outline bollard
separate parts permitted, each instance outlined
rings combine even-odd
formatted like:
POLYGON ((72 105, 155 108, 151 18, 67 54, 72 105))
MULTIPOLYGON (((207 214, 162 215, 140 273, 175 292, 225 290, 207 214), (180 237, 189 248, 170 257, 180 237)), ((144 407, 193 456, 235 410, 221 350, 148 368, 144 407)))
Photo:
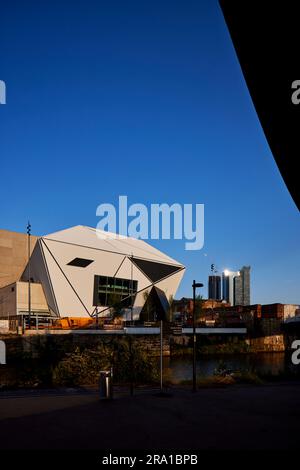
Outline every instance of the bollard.
POLYGON ((100 371, 99 384, 99 395, 100 399, 105 400, 109 400, 113 398, 112 378, 113 374, 112 373, 112 369, 109 371, 100 371))

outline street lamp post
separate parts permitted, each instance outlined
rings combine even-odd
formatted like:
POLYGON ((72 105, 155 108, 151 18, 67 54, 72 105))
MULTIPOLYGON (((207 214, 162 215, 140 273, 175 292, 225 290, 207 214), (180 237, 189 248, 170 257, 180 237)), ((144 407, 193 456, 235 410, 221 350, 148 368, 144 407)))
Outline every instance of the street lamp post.
POLYGON ((196 392, 196 326, 195 322, 196 312, 196 288, 200 288, 204 286, 203 285, 202 283, 196 283, 194 279, 192 287, 193 287, 193 392, 196 392))
POLYGON ((31 283, 31 273, 30 258, 31 252, 30 254, 31 249, 30 245, 31 227, 31 225, 28 220, 27 230, 28 240, 28 306, 29 326, 29 330, 31 327, 31 283))

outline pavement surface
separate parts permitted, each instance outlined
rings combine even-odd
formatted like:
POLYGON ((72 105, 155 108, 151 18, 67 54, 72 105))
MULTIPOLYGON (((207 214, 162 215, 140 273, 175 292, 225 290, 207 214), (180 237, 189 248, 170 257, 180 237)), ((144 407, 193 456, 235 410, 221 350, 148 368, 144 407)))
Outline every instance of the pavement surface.
POLYGON ((300 383, 281 383, 256 386, 232 386, 225 388, 202 389, 193 394, 188 388, 176 388, 169 390, 171 396, 159 396, 154 389, 138 390, 132 398, 126 389, 115 389, 114 400, 108 401, 100 400, 96 390, 80 390, 68 389, 60 390, 0 392, 0 449, 144 449, 153 450, 166 449, 231 449, 256 449, 297 450, 299 445, 300 399, 300 383))

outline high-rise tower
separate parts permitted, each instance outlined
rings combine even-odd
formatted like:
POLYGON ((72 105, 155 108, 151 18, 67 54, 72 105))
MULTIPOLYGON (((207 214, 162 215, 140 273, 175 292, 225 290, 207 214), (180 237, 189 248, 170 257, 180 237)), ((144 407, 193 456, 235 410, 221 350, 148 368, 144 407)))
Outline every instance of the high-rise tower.
POLYGON ((234 305, 250 305, 250 266, 243 266, 240 271, 238 276, 234 278, 234 305))
POLYGON ((208 289, 208 298, 210 299, 217 300, 221 300, 221 276, 217 275, 211 275, 209 276, 208 289))
POLYGON ((222 298, 228 302, 232 305, 235 305, 235 279, 238 275, 239 277, 239 272, 235 272, 227 270, 225 270, 222 274, 222 285, 223 293, 222 298))

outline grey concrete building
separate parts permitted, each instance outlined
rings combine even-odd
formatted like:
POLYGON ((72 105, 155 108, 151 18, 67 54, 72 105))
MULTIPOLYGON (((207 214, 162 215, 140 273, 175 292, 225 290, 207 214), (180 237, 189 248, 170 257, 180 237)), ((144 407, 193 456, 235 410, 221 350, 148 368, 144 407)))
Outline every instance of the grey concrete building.
POLYGON ((239 275, 234 277, 234 305, 238 305, 245 306, 251 304, 250 297, 250 266, 243 266, 239 272, 239 275))

